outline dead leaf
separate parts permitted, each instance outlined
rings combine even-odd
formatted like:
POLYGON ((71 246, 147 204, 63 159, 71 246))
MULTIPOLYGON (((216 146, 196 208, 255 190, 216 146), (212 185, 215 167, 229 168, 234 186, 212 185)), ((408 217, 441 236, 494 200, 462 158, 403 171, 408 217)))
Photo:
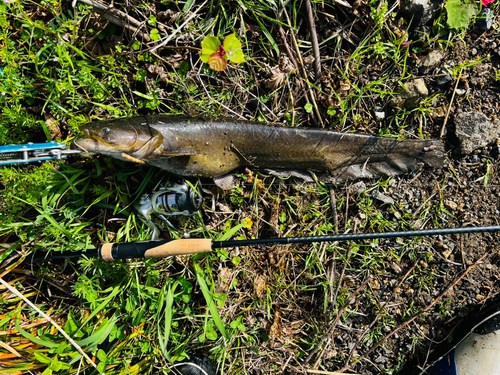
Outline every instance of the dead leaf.
POLYGON ((226 293, 228 290, 233 278, 233 274, 234 274, 232 270, 226 267, 222 267, 219 271, 218 275, 219 275, 218 279, 217 292, 220 293, 226 293))
POLYGON ((254 283, 254 289, 256 294, 259 299, 262 299, 265 295, 265 293, 267 289, 267 280, 266 276, 260 275, 259 275, 255 278, 254 283))
POLYGON ((274 321, 270 329, 269 336, 270 340, 278 340, 282 337, 283 333, 283 324, 280 309, 277 307, 276 309, 274 321))

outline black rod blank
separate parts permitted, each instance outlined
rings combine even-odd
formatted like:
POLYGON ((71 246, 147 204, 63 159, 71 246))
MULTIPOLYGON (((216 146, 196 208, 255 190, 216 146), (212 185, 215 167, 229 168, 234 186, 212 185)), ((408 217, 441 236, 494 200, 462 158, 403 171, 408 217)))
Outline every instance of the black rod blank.
POLYGON ((243 240, 227 241, 212 241, 212 249, 244 246, 254 246, 266 244, 303 244, 320 242, 324 242, 366 240, 386 238, 407 237, 418 237, 457 234, 473 233, 494 232, 500 231, 500 226, 486 226, 482 227, 474 227, 452 228, 406 231, 374 233, 356 234, 328 235, 319 236, 293 237, 243 240))
MULTIPOLYGON (((303 244, 324 242, 369 240, 387 238, 420 237, 442 235, 473 233, 496 232, 500 232, 500 226, 485 226, 481 227, 473 227, 451 228, 405 231, 356 234, 326 235, 318 236, 272 238, 228 241, 212 241, 208 246, 206 251, 210 251, 210 249, 227 248, 245 246, 256 246, 270 244, 303 244)), ((187 243, 195 239, 181 239, 177 240, 159 240, 113 244, 102 244, 97 250, 81 251, 73 252, 69 251, 59 252, 41 252, 37 251, 27 256, 23 263, 31 263, 43 260, 88 257, 97 257, 105 259, 102 255, 102 248, 112 246, 116 254, 107 260, 118 259, 143 258, 148 250, 160 247, 171 241, 177 243, 173 246, 176 247, 186 243, 185 250, 182 254, 200 252, 199 250, 190 252, 187 243), (142 252, 136 251, 139 246, 142 252), (129 251, 132 247, 135 251, 129 251)))

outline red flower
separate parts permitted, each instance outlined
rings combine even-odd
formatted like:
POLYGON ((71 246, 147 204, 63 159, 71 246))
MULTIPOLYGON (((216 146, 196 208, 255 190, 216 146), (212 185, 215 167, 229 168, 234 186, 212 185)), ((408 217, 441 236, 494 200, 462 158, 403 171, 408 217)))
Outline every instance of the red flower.
POLYGON ((488 5, 489 4, 495 1, 496 0, 482 0, 482 2, 483 6, 487 7, 488 5))

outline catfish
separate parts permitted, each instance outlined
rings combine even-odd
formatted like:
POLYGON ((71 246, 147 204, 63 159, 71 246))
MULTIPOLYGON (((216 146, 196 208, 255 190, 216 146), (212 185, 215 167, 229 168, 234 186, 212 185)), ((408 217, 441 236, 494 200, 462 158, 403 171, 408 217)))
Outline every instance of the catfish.
POLYGON ((414 171, 426 165, 435 168, 442 168, 445 162, 444 146, 441 142, 434 140, 388 138, 351 133, 343 133, 320 129, 270 126, 258 123, 228 118, 208 118, 163 115, 159 116, 133 117, 92 122, 81 127, 84 137, 75 141, 75 147, 89 153, 97 153, 119 159, 152 165, 177 175, 187 177, 207 177, 222 181, 225 175, 245 167, 249 168, 327 173, 329 182, 338 183, 361 178, 376 178, 394 176, 414 171))

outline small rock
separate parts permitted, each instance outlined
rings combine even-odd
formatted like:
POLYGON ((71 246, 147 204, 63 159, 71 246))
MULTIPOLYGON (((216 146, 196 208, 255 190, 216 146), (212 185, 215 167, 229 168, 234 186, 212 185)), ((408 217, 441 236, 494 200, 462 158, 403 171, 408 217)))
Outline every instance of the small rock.
POLYGON ((495 142, 500 136, 500 119, 489 120, 487 116, 480 112, 463 112, 456 115, 454 119, 455 127, 455 134, 459 141, 459 149, 462 155, 467 155, 479 148, 495 142))
POLYGON ((477 294, 476 297, 477 300, 480 301, 485 299, 485 296, 481 295, 482 294, 477 294))
POLYGON ((462 96, 465 95, 466 91, 465 89, 456 89, 456 93, 458 96, 462 96))
POLYGON ((423 228, 424 223, 421 219, 417 219, 414 223, 414 225, 413 223, 414 228, 418 230, 423 228))
POLYGON ((371 194, 371 197, 384 203, 385 204, 391 204, 391 205, 395 203, 394 199, 385 195, 381 193, 377 190, 373 190, 371 194))
POLYGON ((453 250, 455 247, 456 246, 454 242, 450 242, 448 245, 449 248, 453 250))
POLYGON ((416 108, 420 106, 421 101, 427 97, 429 93, 423 79, 419 78, 408 82, 404 84, 405 88, 400 88, 397 90, 398 96, 393 100, 393 104, 398 107, 404 107, 410 109, 416 108))
POLYGON ((435 80, 436 84, 441 87, 449 86, 453 81, 453 79, 449 73, 446 70, 442 69, 441 69, 438 75, 435 80))
POLYGON ((441 2, 434 0, 401 0, 399 15, 410 22, 411 22, 411 29, 421 28, 427 25, 431 25, 434 20, 439 14, 441 2))
POLYGON ((400 266, 393 262, 392 262, 390 266, 394 271, 395 272, 398 274, 402 272, 402 270, 400 266))
POLYGON ((442 252, 442 254, 447 260, 453 251, 453 249, 449 249, 447 250, 442 252))
POLYGON ((421 74, 425 74, 427 73, 436 65, 442 60, 444 56, 442 52, 437 50, 433 51, 432 51, 426 56, 422 59, 421 64, 419 70, 421 74))
POLYGON ((359 181, 351 186, 350 191, 351 189, 351 192, 357 195, 367 190, 365 183, 361 181, 359 181))
POLYGON ((493 13, 492 9, 484 7, 477 17, 477 21, 476 24, 482 31, 486 31, 490 29, 492 25, 493 17, 493 13))
POLYGON ((405 290, 405 294, 408 296, 412 296, 414 294, 414 290, 412 288, 408 288, 410 289, 405 290))
POLYGON ((459 206, 456 203, 450 200, 445 200, 444 202, 445 206, 449 207, 450 209, 454 210, 459 206))
POLYGON ((381 120, 385 119, 385 112, 381 111, 382 112, 374 112, 375 117, 377 120, 381 120))

